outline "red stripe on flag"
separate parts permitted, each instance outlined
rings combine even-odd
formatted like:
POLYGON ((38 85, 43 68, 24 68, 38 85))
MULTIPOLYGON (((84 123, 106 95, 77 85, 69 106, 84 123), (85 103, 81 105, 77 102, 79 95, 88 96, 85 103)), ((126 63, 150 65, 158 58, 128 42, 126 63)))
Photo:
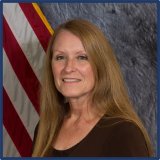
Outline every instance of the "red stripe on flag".
POLYGON ((32 141, 27 131, 21 121, 21 120, 18 115, 14 108, 14 107, 9 98, 4 88, 3 89, 3 107, 3 122, 6 129, 11 138, 15 145, 21 156, 26 157, 30 157, 31 155, 32 145, 32 141))
POLYGON ((7 55, 14 70, 17 76, 25 91, 35 108, 38 113, 39 113, 39 104, 38 93, 40 84, 32 69, 25 56, 23 52, 13 34, 6 21, 4 17, 3 18, 3 31, 4 29, 3 36, 3 45, 7 55))
POLYGON ((50 32, 48 30, 43 22, 36 11, 35 10, 32 4, 30 3, 19 3, 19 4, 21 8, 28 20, 33 29, 45 51, 47 50, 48 43, 51 36, 50 32))

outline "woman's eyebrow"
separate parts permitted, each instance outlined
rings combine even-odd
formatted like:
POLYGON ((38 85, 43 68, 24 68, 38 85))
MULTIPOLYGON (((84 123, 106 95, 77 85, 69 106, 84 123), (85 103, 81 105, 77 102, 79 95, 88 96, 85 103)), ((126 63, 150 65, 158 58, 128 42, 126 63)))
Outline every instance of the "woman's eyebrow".
MULTIPOLYGON (((68 51, 56 50, 58 49, 54 50, 53 49, 53 53, 66 53, 68 51)), ((80 53, 87 54, 85 50, 78 50, 74 52, 77 54, 82 54, 80 53)))
POLYGON ((66 53, 64 51, 58 50, 53 50, 53 53, 66 53))

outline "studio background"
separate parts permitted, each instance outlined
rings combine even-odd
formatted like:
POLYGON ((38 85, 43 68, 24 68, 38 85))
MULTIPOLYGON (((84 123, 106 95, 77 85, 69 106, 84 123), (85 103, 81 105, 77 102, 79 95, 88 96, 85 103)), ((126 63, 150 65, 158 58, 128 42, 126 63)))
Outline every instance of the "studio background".
MULTIPOLYGON (((53 29, 58 25, 67 20, 75 18, 81 18, 86 19, 90 21, 100 27, 110 42, 115 52, 126 82, 128 89, 129 94, 137 112, 140 117, 150 136, 154 148, 155 156, 157 151, 156 149, 157 141, 157 123, 156 119, 157 109, 157 77, 156 73, 157 65, 157 43, 156 45, 157 37, 157 9, 156 4, 152 3, 126 3, 122 4, 116 3, 39 3, 40 8, 46 17, 53 29)), ((19 156, 19 154, 15 147, 10 145, 12 141, 8 141, 6 130, 4 130, 3 137, 4 148, 3 152, 3 156, 19 156)), ((33 118, 34 124, 28 123, 30 128, 33 127, 32 134, 33 138, 33 132, 35 125, 38 120, 30 116, 29 120, 31 123, 33 118)), ((27 43, 23 45, 29 45, 27 43)), ((23 107, 22 112, 23 114, 23 107)))

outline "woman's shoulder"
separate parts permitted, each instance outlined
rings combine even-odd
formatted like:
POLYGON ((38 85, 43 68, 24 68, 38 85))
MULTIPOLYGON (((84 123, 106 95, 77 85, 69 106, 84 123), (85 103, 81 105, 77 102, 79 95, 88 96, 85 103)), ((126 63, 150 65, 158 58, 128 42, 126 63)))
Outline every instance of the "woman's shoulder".
POLYGON ((99 124, 102 126, 111 127, 118 127, 125 126, 123 127, 128 126, 136 126, 136 124, 132 121, 128 119, 125 119, 120 117, 116 117, 112 116, 104 115, 101 119, 99 124))
POLYGON ((99 122, 99 127, 102 128, 106 129, 108 133, 108 129, 109 130, 114 133, 111 134, 116 136, 117 134, 119 135, 121 134, 129 136, 128 135, 128 134, 133 136, 137 136, 138 135, 143 137, 143 134, 141 130, 138 125, 134 122, 130 120, 125 119, 117 117, 114 117, 104 116, 101 120, 100 124, 99 122))
POLYGON ((138 126, 137 124, 132 121, 120 118, 103 117, 101 125, 99 126, 103 128, 104 134, 107 133, 107 137, 105 137, 104 135, 106 144, 107 152, 110 156, 116 156, 114 155, 121 156, 148 156, 148 151, 145 138, 141 130, 138 126))

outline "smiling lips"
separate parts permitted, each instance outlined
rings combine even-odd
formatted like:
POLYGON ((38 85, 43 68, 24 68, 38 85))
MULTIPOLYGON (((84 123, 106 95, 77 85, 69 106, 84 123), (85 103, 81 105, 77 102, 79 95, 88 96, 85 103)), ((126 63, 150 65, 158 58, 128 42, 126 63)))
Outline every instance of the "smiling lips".
POLYGON ((72 78, 63 78, 62 81, 65 82, 72 83, 73 82, 77 82, 82 81, 80 79, 72 78))

